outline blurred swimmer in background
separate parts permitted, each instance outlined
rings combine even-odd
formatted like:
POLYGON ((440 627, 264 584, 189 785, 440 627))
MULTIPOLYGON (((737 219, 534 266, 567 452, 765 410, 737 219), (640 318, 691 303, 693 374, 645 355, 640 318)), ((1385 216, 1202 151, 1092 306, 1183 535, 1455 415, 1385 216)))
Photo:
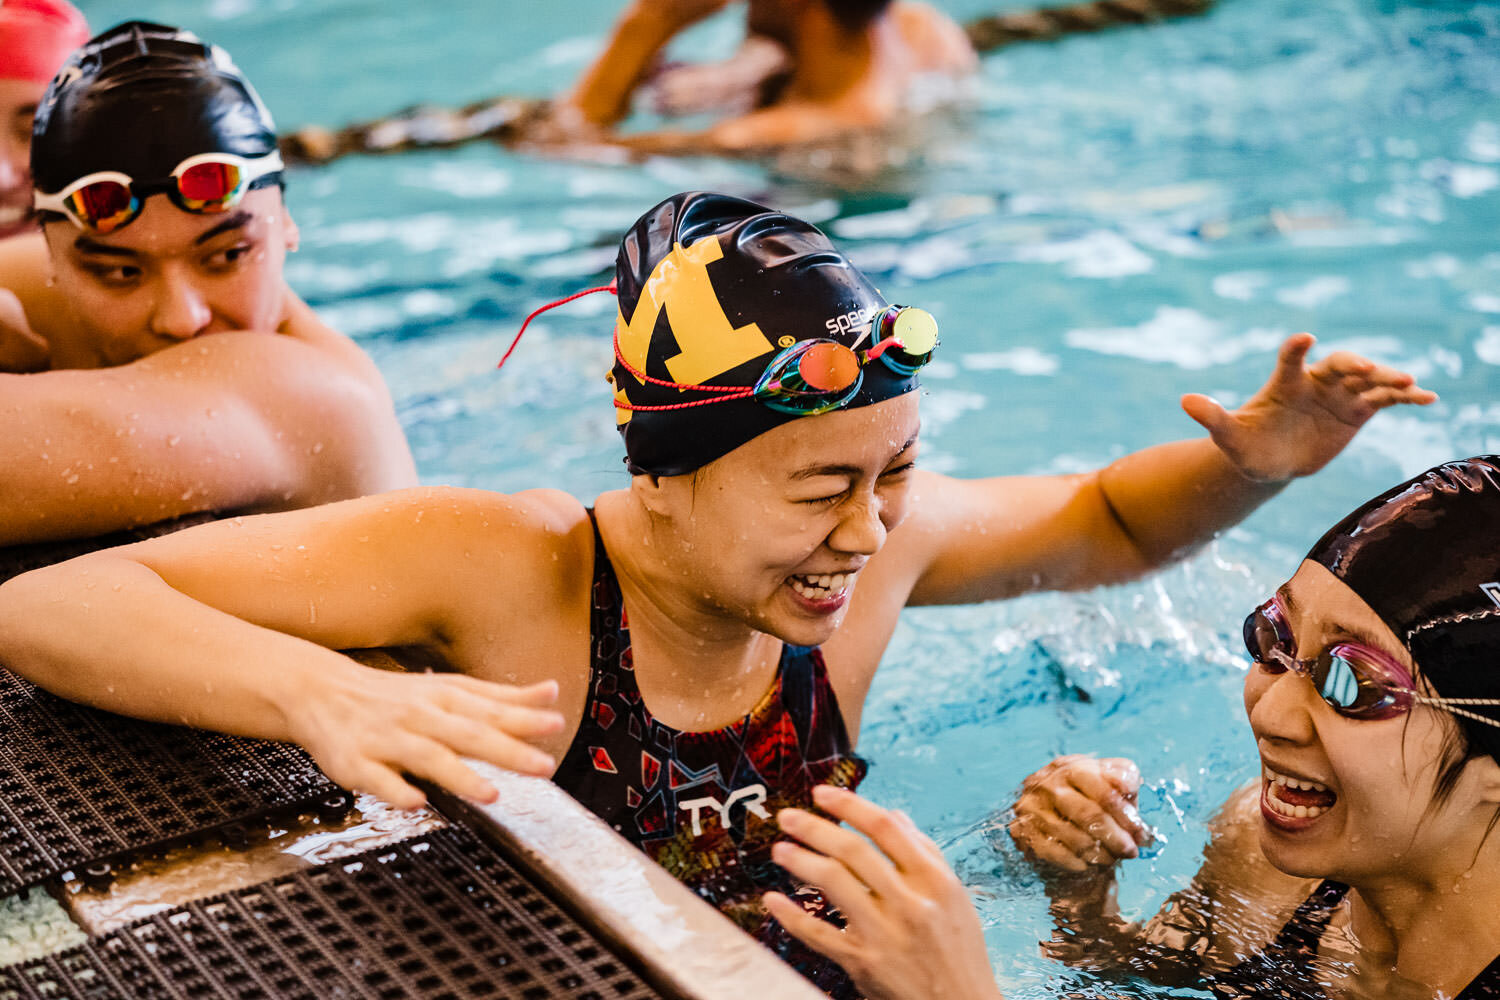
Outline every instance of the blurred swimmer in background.
POLYGON ((88 28, 82 15, 64 0, 5 0, 0 5, 0 239, 34 231, 29 153, 34 115, 49 83, 70 52, 88 39, 88 28))
POLYGON ((649 84, 659 109, 669 114, 727 112, 729 117, 701 131, 665 131, 631 135, 611 134, 609 139, 646 152, 746 152, 826 140, 843 134, 884 129, 912 110, 919 85, 940 78, 955 81, 973 73, 978 61, 962 27, 930 5, 901 0, 746 0, 746 41, 733 58, 721 63, 661 68, 660 57, 667 44, 685 28, 727 7, 729 0, 633 0, 617 21, 605 49, 554 111, 557 122, 597 129, 611 129, 629 114, 632 97, 643 84, 649 84))
MULTIPOLYGON (((48 84, 69 53, 88 39, 88 29, 82 15, 64 0, 8 0, 0 4, 0 240, 36 231, 29 160, 32 128, 36 111, 48 84)), ((14 296, 0 289, 0 371, 33 371, 45 363, 47 344, 27 327, 21 306, 14 296)))
POLYGON ((225 52, 175 29, 133 21, 109 30, 73 53, 51 84, 36 113, 30 163, 42 233, 0 243, 0 286, 17 307, 3 342, 27 340, 36 349, 0 357, 0 433, 8 449, 0 477, 0 547, 90 537, 197 513, 289 509, 415 484, 414 466, 383 381, 374 365, 352 341, 324 325, 283 280, 283 262, 299 236, 282 197, 282 168, 271 116, 225 52))

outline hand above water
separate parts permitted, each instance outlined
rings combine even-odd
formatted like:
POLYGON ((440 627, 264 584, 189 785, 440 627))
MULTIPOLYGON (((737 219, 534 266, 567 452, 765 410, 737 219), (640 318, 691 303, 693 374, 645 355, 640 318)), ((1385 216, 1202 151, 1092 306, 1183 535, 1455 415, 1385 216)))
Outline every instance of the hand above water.
POLYGON ((354 665, 353 671, 320 679, 307 690, 299 691, 294 704, 285 710, 292 740, 307 749, 331 780, 345 787, 370 793, 401 809, 419 808, 427 798, 402 775, 425 778, 469 799, 490 803, 498 792, 459 759, 465 755, 525 774, 550 777, 556 769, 555 760, 530 742, 562 731, 564 716, 550 708, 558 694, 554 680, 522 688, 448 673, 400 673, 354 665))
POLYGON ((846 790, 829 786, 814 787, 815 805, 854 828, 849 830, 805 810, 785 809, 777 814, 782 830, 802 843, 777 842, 772 858, 795 877, 815 885, 848 919, 844 931, 810 914, 779 892, 764 896, 769 913, 803 943, 835 960, 849 973, 867 1000, 1000 1000, 978 916, 965 889, 932 840, 921 833, 906 815, 882 808, 846 790))
POLYGON ((17 296, 8 290, 0 288, 0 373, 29 373, 47 370, 50 359, 50 347, 46 340, 32 331, 23 308, 17 296))
POLYGON ((1181 398, 1184 411, 1208 430, 1214 442, 1248 479, 1264 482, 1280 482, 1317 472, 1341 451, 1368 420, 1383 408, 1403 404, 1426 405, 1438 399, 1436 394, 1416 386, 1414 377, 1347 351, 1338 351, 1310 365, 1303 363, 1316 338, 1301 332, 1283 342, 1271 378, 1243 406, 1229 412, 1207 395, 1189 394, 1181 398))
POLYGON ((1141 778, 1135 763, 1123 758, 1098 759, 1081 755, 1061 756, 1026 778, 1014 809, 1015 817, 1008 828, 1015 843, 1029 857, 1076 874, 1100 867, 1111 867, 1120 860, 1137 856, 1138 848, 1150 842, 1153 833, 1140 819, 1135 805, 1141 778))

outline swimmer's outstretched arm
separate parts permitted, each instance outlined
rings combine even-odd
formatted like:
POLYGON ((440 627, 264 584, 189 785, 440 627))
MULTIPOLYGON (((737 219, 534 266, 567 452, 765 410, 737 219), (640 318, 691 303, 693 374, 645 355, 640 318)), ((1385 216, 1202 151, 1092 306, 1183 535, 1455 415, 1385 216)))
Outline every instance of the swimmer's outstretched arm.
POLYGON ((551 775, 554 759, 535 745, 557 739, 564 720, 549 707, 558 692, 544 655, 515 656, 515 662, 490 663, 486 640, 526 632, 529 618, 556 601, 556 588, 576 583, 568 574, 587 573, 586 560, 559 558, 592 541, 581 508, 570 522, 546 496, 418 489, 287 513, 216 522, 143 543, 101 552, 16 577, 0 587, 0 663, 61 696, 132 716, 302 744, 334 782, 373 793, 399 807, 414 807, 425 798, 401 776, 413 773, 476 800, 492 800, 496 792, 458 759, 468 755, 528 774, 551 775), (454 674, 403 674, 363 667, 333 650, 391 645, 425 645, 504 684, 454 674))
POLYGON ((1415 385, 1413 377, 1344 351, 1308 365, 1304 362, 1314 338, 1300 333, 1283 343, 1272 377, 1243 406, 1230 413, 1206 396, 1185 395, 1182 408, 1209 431, 1211 437, 1152 447, 1127 456, 1091 475, 959 480, 927 473, 917 478, 911 514, 880 554, 885 573, 911 573, 910 604, 963 603, 1001 598, 1043 589, 1080 589, 1133 578, 1187 554, 1244 517, 1296 477, 1312 474, 1337 455, 1372 415, 1391 405, 1432 403, 1436 395, 1415 385))

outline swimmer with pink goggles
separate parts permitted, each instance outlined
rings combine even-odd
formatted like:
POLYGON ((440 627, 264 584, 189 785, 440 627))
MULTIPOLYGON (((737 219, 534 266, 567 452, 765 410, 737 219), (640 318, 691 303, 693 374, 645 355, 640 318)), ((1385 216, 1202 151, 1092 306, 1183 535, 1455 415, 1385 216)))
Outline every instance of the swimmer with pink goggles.
POLYGON ((1357 642, 1336 642, 1322 649, 1314 659, 1297 658, 1297 644, 1278 594, 1247 616, 1243 628, 1244 643, 1253 661, 1269 673, 1282 673, 1289 669, 1308 679, 1321 697, 1338 715, 1357 720, 1386 720, 1406 713, 1413 704, 1422 704, 1498 728, 1500 721, 1465 709, 1461 706, 1500 706, 1500 699, 1429 697, 1418 692, 1412 672, 1388 654, 1357 642))

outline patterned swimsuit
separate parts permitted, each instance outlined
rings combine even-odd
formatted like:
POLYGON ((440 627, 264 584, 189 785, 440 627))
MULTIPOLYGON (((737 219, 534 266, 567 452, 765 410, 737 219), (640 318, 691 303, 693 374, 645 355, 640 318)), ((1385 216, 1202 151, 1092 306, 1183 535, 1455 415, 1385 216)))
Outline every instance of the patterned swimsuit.
POLYGON ((591 623, 591 677, 583 720, 553 780, 671 873, 831 995, 840 998, 857 995, 847 976, 836 964, 803 948, 764 912, 761 893, 779 890, 826 919, 840 920, 815 889, 800 887, 770 856, 771 845, 780 838, 774 815, 783 807, 812 808, 811 791, 819 783, 855 788, 867 771, 867 763, 853 753, 822 656, 816 648, 785 646, 771 687, 747 716, 727 727, 707 732, 679 731, 655 720, 643 701, 635 679, 629 632, 619 586, 596 526, 591 623))
MULTIPOLYGON (((1327 992, 1308 975, 1309 964, 1317 955, 1321 939, 1333 915, 1348 893, 1348 885, 1326 879, 1300 906, 1272 943, 1266 949, 1238 964, 1230 972, 1211 981, 1208 987, 1221 1000, 1328 1000, 1327 992)), ((1454 1000, 1500 1000, 1500 957, 1496 957, 1454 1000)))

